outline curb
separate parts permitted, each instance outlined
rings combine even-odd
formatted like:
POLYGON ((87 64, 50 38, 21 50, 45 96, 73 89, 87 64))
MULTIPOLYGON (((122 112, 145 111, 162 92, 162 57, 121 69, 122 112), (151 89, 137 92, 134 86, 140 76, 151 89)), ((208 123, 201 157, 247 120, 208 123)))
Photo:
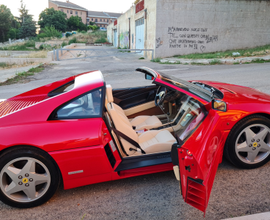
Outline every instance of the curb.
POLYGON ((238 217, 223 219, 221 220, 269 220, 270 218, 270 212, 266 212, 264 213, 255 214, 251 215, 238 217))
POLYGON ((221 64, 228 64, 239 63, 239 64, 253 61, 254 60, 263 60, 268 61, 270 60, 270 56, 259 56, 257 57, 252 57, 234 58, 215 59, 193 59, 195 60, 187 59, 169 58, 161 59, 160 62, 161 63, 181 64, 206 64, 204 65, 212 64, 210 63, 218 60, 220 63, 221 64))

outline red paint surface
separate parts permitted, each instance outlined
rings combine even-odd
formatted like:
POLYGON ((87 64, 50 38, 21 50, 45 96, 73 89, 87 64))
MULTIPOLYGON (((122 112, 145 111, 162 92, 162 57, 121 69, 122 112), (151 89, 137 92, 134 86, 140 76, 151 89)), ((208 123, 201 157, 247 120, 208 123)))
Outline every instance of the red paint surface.
POLYGON ((144 0, 140 1, 140 2, 136 4, 136 13, 137 13, 143 10, 144 8, 144 0))

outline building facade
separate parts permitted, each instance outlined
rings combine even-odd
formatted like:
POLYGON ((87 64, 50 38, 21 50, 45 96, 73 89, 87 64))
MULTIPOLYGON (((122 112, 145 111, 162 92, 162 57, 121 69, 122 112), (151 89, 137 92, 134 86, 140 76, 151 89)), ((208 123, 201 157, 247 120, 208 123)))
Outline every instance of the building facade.
POLYGON ((92 11, 88 11, 87 22, 88 25, 90 22, 94 22, 98 25, 97 26, 106 28, 107 30, 107 26, 113 22, 119 17, 123 14, 119 13, 103 12, 92 11))
MULTIPOLYGON (((118 18, 116 22, 110 24, 107 29, 107 36, 109 40, 116 47, 136 49, 154 49, 154 57, 167 57, 186 54, 212 52, 248 48, 270 44, 270 31, 269 27, 270 17, 270 0, 229 0, 192 0, 194 1, 186 0, 141 0, 139 3, 131 7, 128 11, 118 18)), ((151 52, 145 52, 144 56, 151 57, 151 52)))
POLYGON ((68 0, 65 2, 57 1, 53 1, 49 0, 49 8, 53 8, 56 10, 64 12, 67 16, 67 19, 71 17, 72 16, 77 16, 81 17, 83 23, 86 24, 87 22, 87 14, 88 10, 84 8, 73 3, 72 3, 68 0))

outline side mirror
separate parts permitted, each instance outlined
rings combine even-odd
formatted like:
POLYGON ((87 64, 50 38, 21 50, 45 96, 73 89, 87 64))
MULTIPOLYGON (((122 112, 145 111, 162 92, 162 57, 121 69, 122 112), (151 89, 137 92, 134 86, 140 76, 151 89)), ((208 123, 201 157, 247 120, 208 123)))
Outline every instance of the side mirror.
POLYGON ((145 74, 145 79, 148 80, 153 80, 153 79, 152 75, 148 74, 145 74))

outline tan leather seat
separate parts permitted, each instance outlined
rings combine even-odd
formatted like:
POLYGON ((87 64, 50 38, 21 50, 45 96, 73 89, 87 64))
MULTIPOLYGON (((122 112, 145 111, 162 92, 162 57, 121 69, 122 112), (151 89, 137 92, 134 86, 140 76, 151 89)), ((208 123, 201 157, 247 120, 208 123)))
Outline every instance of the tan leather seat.
MULTIPOLYGON (((138 116, 136 117, 130 121, 131 126, 137 127, 134 129, 137 130, 149 129, 162 126, 162 122, 155 116, 138 116)), ((114 99, 112 93, 112 89, 111 85, 107 85, 106 88, 107 103, 108 102, 113 103, 114 99)), ((124 121, 128 120, 127 116, 126 116, 124 111, 121 107, 114 103, 115 110, 124 118, 124 121)))
MULTIPOLYGON (((156 130, 152 131, 147 131, 139 136, 138 135, 125 115, 122 114, 115 103, 113 103, 111 97, 108 97, 107 109, 111 117, 116 129, 127 136, 134 141, 144 150, 146 154, 170 151, 172 145, 176 140, 170 132, 166 130, 160 131, 156 130)), ((121 137, 120 136, 120 140, 125 151, 129 155, 141 155, 142 153, 141 151, 128 141, 121 137)))

